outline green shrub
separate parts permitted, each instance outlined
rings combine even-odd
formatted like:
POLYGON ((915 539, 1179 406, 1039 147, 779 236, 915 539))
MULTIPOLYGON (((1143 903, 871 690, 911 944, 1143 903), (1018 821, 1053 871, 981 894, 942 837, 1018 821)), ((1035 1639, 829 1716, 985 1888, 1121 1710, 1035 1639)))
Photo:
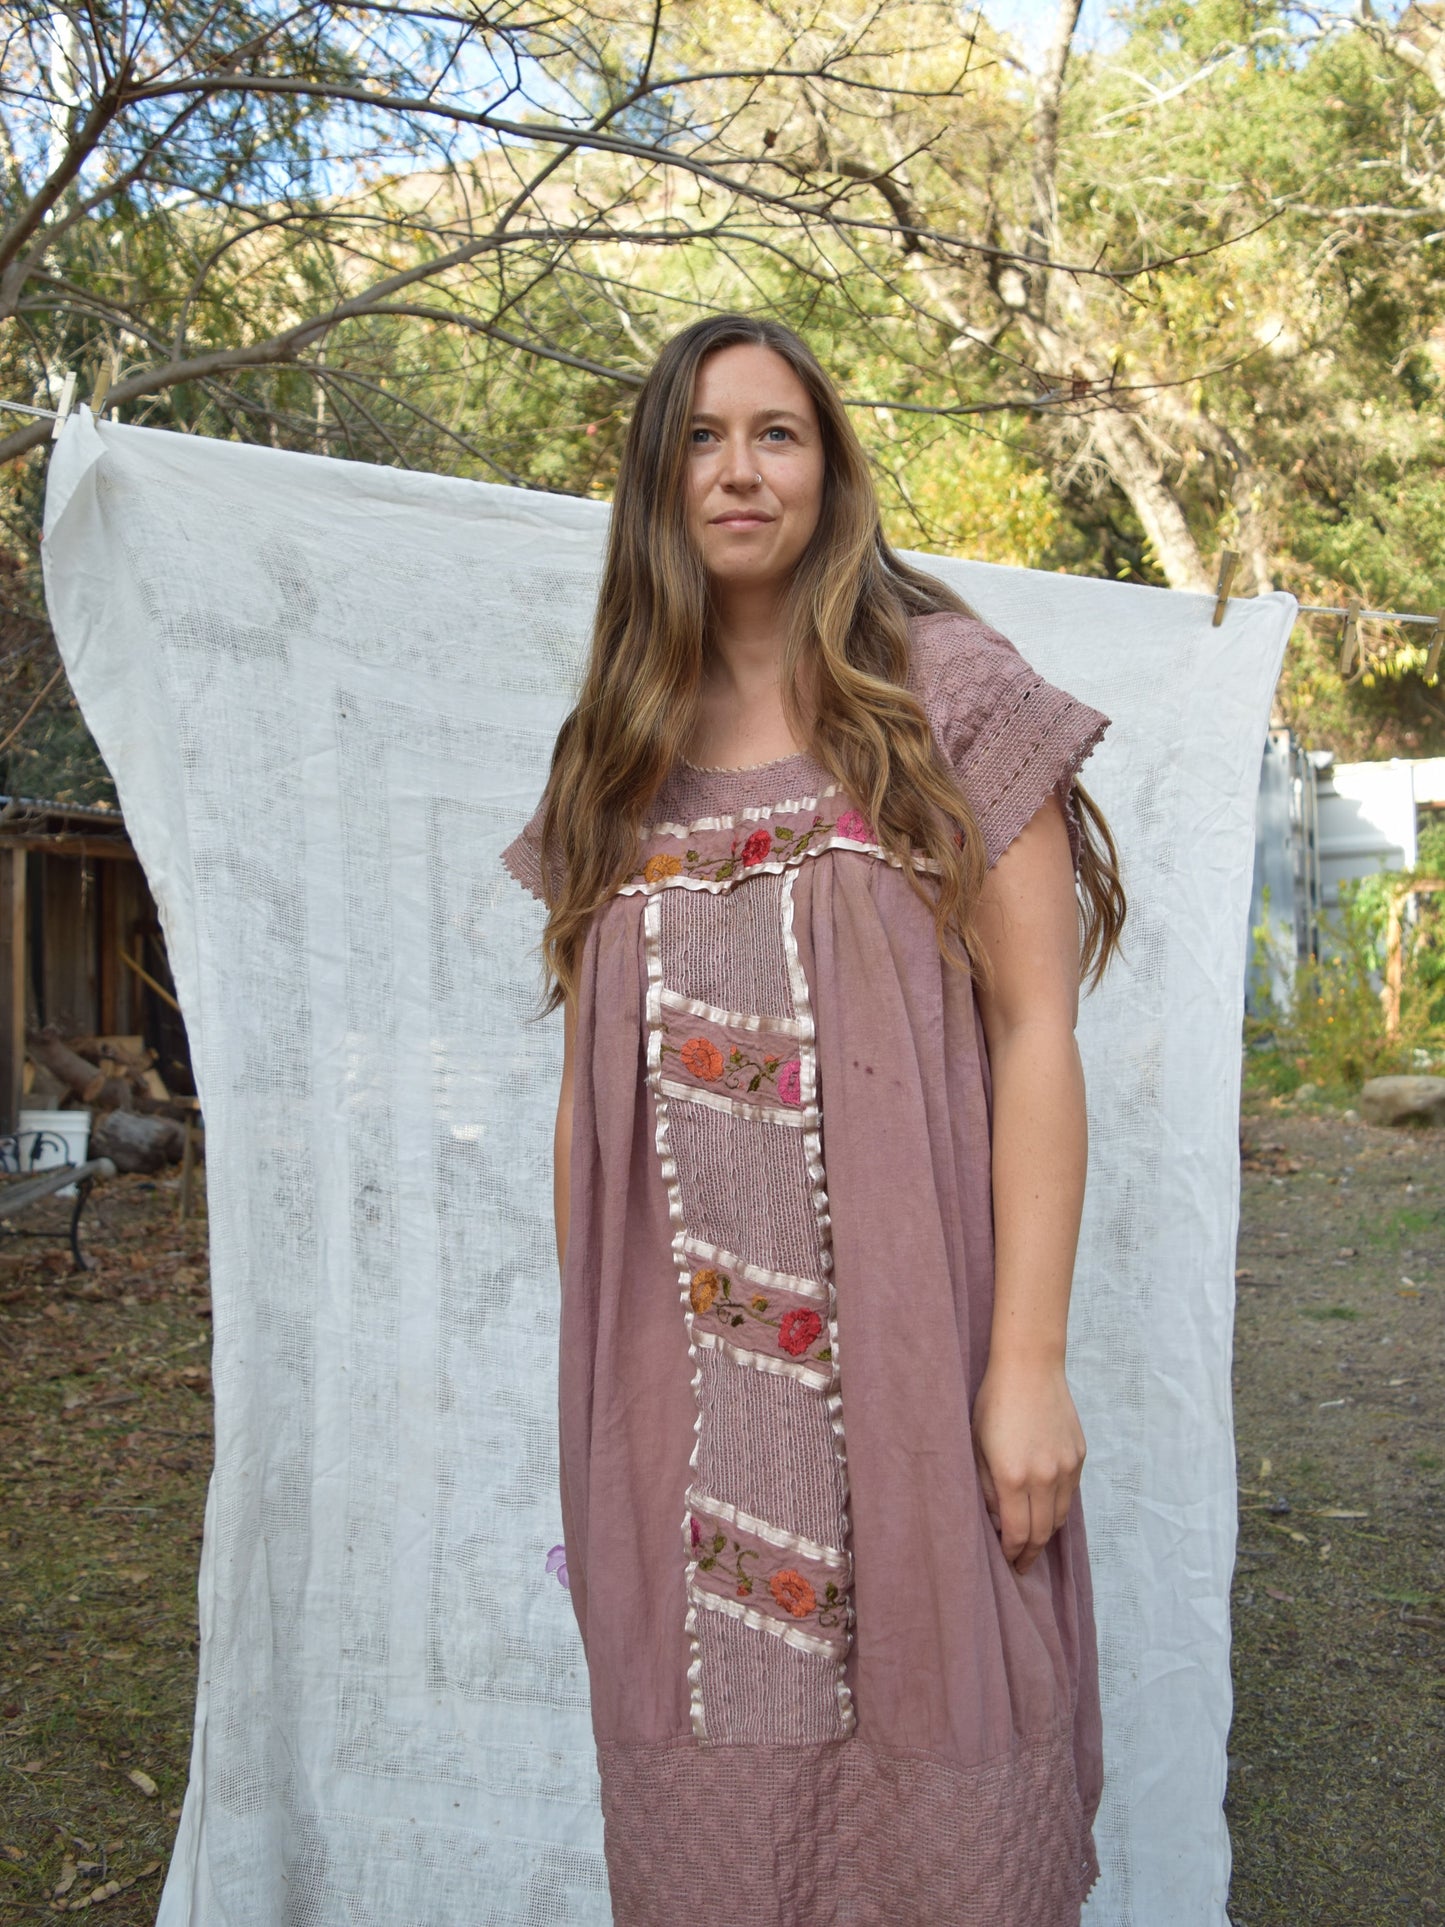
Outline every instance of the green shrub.
MULTIPOLYGON (((1251 1087, 1275 1095, 1287 1094, 1308 1082, 1332 1099, 1351 1097, 1368 1078, 1418 1069, 1422 1052, 1430 1058, 1445 1049, 1445 957, 1417 937, 1407 944, 1400 1035, 1388 1038, 1380 992, 1389 892, 1409 877, 1390 873, 1342 887, 1340 912, 1325 929, 1332 953, 1327 959, 1298 964, 1288 1009, 1270 1007, 1245 1022, 1247 1080, 1251 1087)), ((1270 956, 1266 927, 1255 931, 1256 980, 1268 982, 1270 956)), ((1438 936, 1438 918, 1431 916, 1429 928, 1438 936)))

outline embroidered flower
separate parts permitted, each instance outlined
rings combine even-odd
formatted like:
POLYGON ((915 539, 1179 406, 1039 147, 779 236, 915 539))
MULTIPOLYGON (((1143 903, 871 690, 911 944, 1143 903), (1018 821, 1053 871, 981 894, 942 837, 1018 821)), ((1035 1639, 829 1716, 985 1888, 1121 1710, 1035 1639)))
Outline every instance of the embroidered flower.
POLYGON ((792 1356, 802 1356, 818 1338, 822 1329, 822 1321, 817 1312, 803 1307, 795 1307, 784 1315, 779 1325, 778 1340, 780 1346, 792 1356))
POLYGON ((690 1515, 689 1520, 691 1548, 695 1551, 702 1545, 702 1531, 697 1517, 690 1515))
POLYGON ((742 859, 745 867, 756 865, 766 859, 770 852, 772 839, 771 831, 761 828, 751 834, 743 846, 742 859))
POLYGON ((849 839, 870 842, 875 840, 873 828, 866 817, 855 809, 848 809, 837 818, 836 829, 839 835, 849 839))
POLYGON ((769 1578, 769 1588, 779 1606, 794 1618, 804 1618, 813 1612, 817 1603, 814 1589, 803 1575, 792 1569, 783 1569, 769 1578))
POLYGON ((649 858, 644 866, 643 875, 646 882, 650 884, 681 873, 682 860, 678 855, 658 853, 649 858))
POLYGON ((546 1560, 546 1571, 550 1574, 555 1574, 560 1584, 565 1588, 570 1589, 565 1546, 560 1544, 549 1549, 546 1560))
POLYGON ((777 1072, 777 1094, 780 1102, 789 1106, 800 1106, 802 1102, 801 1091, 801 1067, 800 1060, 794 1059, 783 1064, 777 1072))
POLYGON ((768 1299, 761 1295, 754 1295, 750 1302, 752 1311, 760 1314, 766 1311, 768 1307, 768 1299))
POLYGON ((724 1061, 721 1051, 708 1039, 701 1037, 689 1038, 681 1047, 679 1054, 684 1067, 694 1076, 705 1081, 714 1081, 721 1076, 724 1068, 724 1061))
POLYGON ((737 1585, 737 1594, 741 1597, 745 1597, 750 1596, 753 1590, 752 1581, 745 1579, 737 1585))
POLYGON ((693 1312, 698 1315, 705 1315, 711 1308, 717 1297, 720 1287, 719 1273, 714 1269, 706 1268, 694 1273, 690 1282, 689 1299, 693 1312))

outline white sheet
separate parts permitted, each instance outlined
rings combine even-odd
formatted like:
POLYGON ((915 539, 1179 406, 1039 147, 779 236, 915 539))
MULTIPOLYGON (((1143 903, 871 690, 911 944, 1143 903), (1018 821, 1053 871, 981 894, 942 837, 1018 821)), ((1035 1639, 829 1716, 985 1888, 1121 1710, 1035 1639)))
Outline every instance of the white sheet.
MULTIPOLYGON (((110 768, 161 913, 198 1070, 209 1148, 217 1445, 200 1570, 201 1669, 190 1785, 160 1912, 162 1927, 591 1927, 608 1919, 584 1673, 567 1597, 544 1563, 561 1534, 554 1484, 555 1265, 550 1218, 550 1130, 559 1060, 558 1024, 528 1025, 542 912, 499 872, 497 854, 534 804, 584 647, 607 510, 593 503, 94 422, 82 409, 52 455, 44 549, 49 602, 70 680, 110 768)), ((1229 1851, 1220 1811, 1229 1707, 1227 1598, 1235 1529, 1230 1366, 1240 1016, 1257 770, 1293 600, 1236 601, 1216 630, 1208 597, 920 557, 954 584, 1042 670, 1116 719, 1087 773, 1126 854, 1131 910, 1126 959, 1086 1007, 1080 1030, 1090 1087, 1092 1169, 1071 1336, 1071 1370, 1091 1448, 1084 1483, 1100 1616, 1108 1778, 1089 1927, 1215 1927, 1224 1920, 1229 1851)))

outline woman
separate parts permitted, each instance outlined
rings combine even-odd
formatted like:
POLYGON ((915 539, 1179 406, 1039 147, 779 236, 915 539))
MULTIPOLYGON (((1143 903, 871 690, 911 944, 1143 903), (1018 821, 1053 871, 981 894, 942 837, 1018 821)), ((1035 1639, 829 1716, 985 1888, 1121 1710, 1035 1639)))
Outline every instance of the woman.
POLYGON ((590 663, 579 700, 559 732, 545 796, 504 861, 550 908, 542 947, 566 1035, 554 1188, 562 1285, 560 1402, 563 1523, 571 1589, 589 1667, 614 1918, 620 1927, 1073 1927, 1097 1868, 1090 1831, 1102 1774, 1091 1591, 1076 1490, 1085 1446, 1064 1374, 1065 1324, 1085 1171, 1084 1089, 1073 1034, 1081 972, 1101 970, 1118 940, 1124 905, 1107 828, 1073 778, 1108 720, 1045 682, 945 588, 885 545, 866 460, 832 385, 802 341, 778 324, 725 314, 671 339, 639 393, 619 473, 590 663))

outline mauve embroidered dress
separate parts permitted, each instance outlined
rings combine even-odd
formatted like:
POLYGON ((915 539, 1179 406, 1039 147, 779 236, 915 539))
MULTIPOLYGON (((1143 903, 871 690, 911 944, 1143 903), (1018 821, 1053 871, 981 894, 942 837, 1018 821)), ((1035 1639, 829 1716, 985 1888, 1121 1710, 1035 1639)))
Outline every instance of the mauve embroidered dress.
MULTIPOLYGON (((970 1412, 988 1357, 992 1302, 989 1082, 985 1041, 968 978, 941 961, 929 912, 825 770, 803 753, 739 772, 675 768, 653 806, 634 875, 593 920, 583 954, 576 1043, 570 1226, 562 1282, 559 1406, 563 1523, 571 1590, 588 1662, 614 1922, 637 1927, 1073 1927, 1097 1868, 1091 1831, 1103 1770, 1091 1590, 1080 1505, 1026 1576, 1009 1568, 986 1513, 971 1447, 970 1412)), ((994 862, 1052 792, 1062 795, 1108 720, 1038 677, 1004 638, 974 620, 943 613, 914 620, 911 682, 974 807, 994 862)), ((503 855, 510 872, 540 896, 539 812, 503 855)))

